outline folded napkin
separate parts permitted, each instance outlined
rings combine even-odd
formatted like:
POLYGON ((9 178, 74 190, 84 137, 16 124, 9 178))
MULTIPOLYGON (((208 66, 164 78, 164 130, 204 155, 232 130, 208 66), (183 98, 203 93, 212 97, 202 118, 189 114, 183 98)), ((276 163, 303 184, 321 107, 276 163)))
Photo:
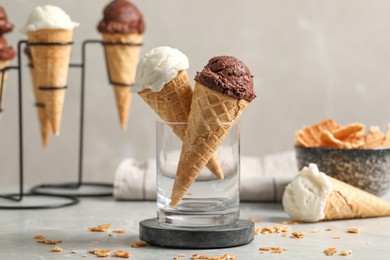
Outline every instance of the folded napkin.
MULTIPOLYGON (((287 152, 261 157, 249 157, 241 156, 240 189, 240 197, 241 201, 268 201, 270 202, 281 201, 285 187, 295 176, 298 170, 294 151, 287 152)), ((116 172, 114 182, 114 198, 121 200, 156 200, 156 158, 145 161, 138 161, 132 158, 127 158, 119 166, 116 172)))

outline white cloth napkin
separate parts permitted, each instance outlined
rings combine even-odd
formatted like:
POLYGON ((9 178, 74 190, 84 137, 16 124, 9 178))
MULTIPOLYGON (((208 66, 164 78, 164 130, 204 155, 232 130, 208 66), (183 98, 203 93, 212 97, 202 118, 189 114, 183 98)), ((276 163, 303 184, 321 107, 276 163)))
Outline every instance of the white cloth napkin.
MULTIPOLYGON (((285 186, 294 178, 298 171, 294 151, 289 151, 283 153, 265 156, 260 158, 241 156, 240 193, 240 197, 241 201, 281 201, 285 186)), ((114 198, 121 200, 156 200, 156 162, 155 158, 141 162, 129 157, 123 161, 119 166, 116 172, 114 182, 114 198)))

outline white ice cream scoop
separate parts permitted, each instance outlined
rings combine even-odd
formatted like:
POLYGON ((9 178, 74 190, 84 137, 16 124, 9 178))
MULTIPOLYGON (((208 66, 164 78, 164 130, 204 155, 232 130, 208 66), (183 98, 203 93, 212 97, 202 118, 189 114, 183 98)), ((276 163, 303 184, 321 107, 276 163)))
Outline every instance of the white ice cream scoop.
POLYGON ((62 9, 56 6, 47 5, 45 6, 37 6, 31 13, 25 26, 22 31, 24 32, 31 31, 35 31, 43 29, 58 29, 71 30, 79 26, 79 23, 73 22, 69 16, 69 15, 65 13, 62 9))
POLYGON ((282 201, 285 210, 291 218, 308 222, 317 222, 325 217, 324 211, 329 193, 333 190, 333 185, 325 173, 320 172, 316 164, 311 164, 307 167, 304 167, 299 173, 297 177, 289 184, 286 186, 282 201))
POLYGON ((187 56, 178 50, 170 47, 158 47, 153 49, 146 53, 139 63, 137 67, 136 75, 135 80, 135 87, 131 90, 134 92, 139 92, 145 89, 150 89, 154 92, 160 92, 164 85, 174 79, 178 72, 184 70, 188 70, 189 64, 187 56))

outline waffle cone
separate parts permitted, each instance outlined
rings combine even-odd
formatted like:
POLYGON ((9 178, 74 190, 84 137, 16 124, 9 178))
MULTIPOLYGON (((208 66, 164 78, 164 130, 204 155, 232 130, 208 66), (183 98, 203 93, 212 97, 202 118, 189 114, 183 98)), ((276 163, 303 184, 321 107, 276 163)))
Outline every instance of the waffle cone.
MULTIPOLYGON (((4 108, 3 107, 3 101, 6 85, 7 74, 8 73, 4 72, 0 72, 0 94, 1 92, 0 101, 0 109, 4 108), (3 76, 3 73, 4 73, 4 81, 2 85, 1 84, 1 80, 3 76)), ((0 69, 3 69, 8 66, 8 61, 4 60, 0 60, 0 69)), ((1 118, 1 111, 0 113, 0 120, 1 118)))
POLYGON ((197 82, 196 83, 192 101, 191 108, 179 163, 172 192, 170 206, 174 208, 184 196, 202 169, 210 159, 228 134, 234 122, 238 119, 248 103, 247 101, 234 98, 213 90, 197 82))
MULTIPOLYGON (((121 128, 126 130, 131 100, 130 85, 134 83, 136 68, 138 62, 141 46, 111 45, 106 45, 104 46, 106 61, 110 78, 113 83, 115 97, 120 121, 121 128)), ((136 34, 110 34, 104 33, 103 38, 104 42, 125 43, 141 43, 144 35, 136 34)))
MULTIPOLYGON (((62 113, 65 95, 65 88, 60 88, 67 85, 68 74, 71 49, 71 45, 55 46, 42 46, 31 46, 32 58, 34 62, 34 69, 37 76, 37 85, 40 87, 53 87, 53 90, 41 90, 46 109, 47 117, 49 118, 54 134, 59 135, 61 123, 62 113)), ((39 42, 47 43, 62 42, 71 42, 73 37, 73 30, 51 29, 44 29, 46 30, 30 31, 28 33, 28 39, 30 43, 39 42)))
MULTIPOLYGON (((160 92, 154 92, 149 89, 146 89, 138 93, 141 97, 159 116, 164 122, 187 122, 190 112, 193 92, 188 75, 186 71, 180 71, 175 78, 166 84, 164 86, 160 92)), ((209 169, 217 178, 222 179, 224 178, 224 176, 216 155, 213 155, 206 165, 209 169)), ((184 140, 186 125, 171 125, 173 132, 182 140, 184 140)))
POLYGON ((129 110, 131 102, 132 96, 130 92, 130 87, 116 86, 114 86, 114 91, 116 102, 119 118, 120 122, 120 126, 122 130, 126 130, 127 128, 129 110))
POLYGON ((366 218, 377 217, 390 216, 390 203, 380 198, 362 190, 328 176, 333 184, 334 188, 333 192, 328 196, 327 203, 325 207, 325 216, 324 220, 349 219, 354 218, 366 218))
POLYGON ((43 97, 42 91, 39 90, 38 79, 39 76, 34 69, 32 62, 30 60, 30 73, 32 81, 34 95, 35 97, 36 106, 39 122, 42 141, 42 143, 44 147, 48 147, 50 139, 51 129, 51 127, 49 119, 47 116, 45 107, 44 102, 44 95, 43 97))

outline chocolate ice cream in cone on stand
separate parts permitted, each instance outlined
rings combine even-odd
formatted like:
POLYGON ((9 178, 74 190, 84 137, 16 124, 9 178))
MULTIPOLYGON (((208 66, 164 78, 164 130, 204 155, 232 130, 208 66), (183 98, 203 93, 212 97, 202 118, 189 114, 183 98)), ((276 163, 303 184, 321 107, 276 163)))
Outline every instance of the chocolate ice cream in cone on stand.
POLYGON ((131 100, 131 96, 130 89, 134 84, 136 69, 138 62, 145 26, 143 16, 136 6, 127 0, 114 0, 104 8, 104 18, 98 25, 98 31, 102 34, 106 60, 110 81, 113 86, 120 122, 120 126, 124 131, 127 127, 128 117, 131 100))
POLYGON ((71 44, 73 40, 73 29, 80 24, 71 21, 69 16, 61 9, 55 6, 48 5, 43 7, 37 6, 30 16, 24 30, 28 37, 28 43, 31 49, 31 53, 34 64, 34 73, 37 77, 36 82, 42 95, 45 106, 46 114, 50 121, 52 129, 55 135, 59 135, 63 108, 65 96, 65 90, 67 86, 68 73, 71 51, 71 44))
POLYGON ((286 213, 295 220, 306 222, 315 222, 327 220, 331 220, 380 217, 390 216, 390 202, 389 202, 369 193, 326 175, 325 173, 320 172, 316 164, 310 164, 309 166, 302 169, 299 174, 286 188, 283 197, 283 205, 286 213))
POLYGON ((7 75, 6 71, 1 71, 4 69, 9 65, 9 60, 13 59, 15 57, 15 53, 14 49, 10 46, 8 46, 8 44, 3 34, 7 33, 12 31, 13 27, 14 26, 10 23, 9 23, 7 15, 3 7, 0 6, 0 120, 1 118, 1 111, 3 107, 3 101, 5 90, 7 75))
MULTIPOLYGON (((137 67, 136 80, 134 91, 138 93, 141 97, 156 113, 164 122, 187 123, 190 112, 193 90, 188 75, 186 71, 189 66, 188 57, 176 49, 168 47, 157 47, 148 52, 141 60, 137 67)), ((214 154, 206 165, 214 175, 219 179, 223 179, 223 172, 216 156, 214 154)), ((186 124, 172 124, 171 127, 175 134, 182 140, 184 139, 186 127, 186 124)))
POLYGON ((192 100, 190 113, 184 139, 179 163, 171 196, 170 207, 175 208, 186 194, 202 169, 214 154, 229 132, 234 123, 238 120, 246 106, 256 97, 253 87, 253 77, 246 65, 236 58, 229 56, 220 56, 212 58, 202 71, 198 73, 195 79, 196 83, 192 100))
POLYGON ((31 49, 27 45, 24 51, 28 58, 29 63, 28 64, 32 81, 33 90, 35 98, 35 104, 39 120, 42 143, 44 147, 48 147, 52 130, 51 131, 51 126, 49 118, 47 117, 44 100, 44 97, 42 93, 39 89, 38 79, 39 75, 34 68, 34 65, 31 53, 31 49))

